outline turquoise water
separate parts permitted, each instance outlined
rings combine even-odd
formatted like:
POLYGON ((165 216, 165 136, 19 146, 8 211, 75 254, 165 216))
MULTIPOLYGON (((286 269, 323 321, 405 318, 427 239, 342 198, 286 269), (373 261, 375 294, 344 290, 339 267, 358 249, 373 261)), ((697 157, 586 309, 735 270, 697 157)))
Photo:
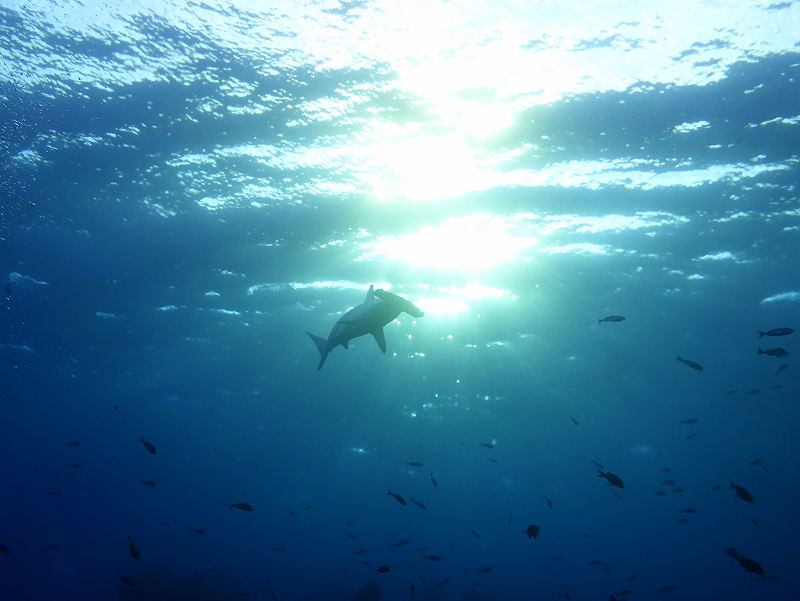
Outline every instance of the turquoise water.
POLYGON ((0 339, 0 600, 124 599, 437 600, 524 599, 798 599, 800 548, 797 333, 759 337, 758 331, 800 327, 800 197, 798 191, 800 104, 800 4, 760 2, 587 3, 413 2, 86 2, 0 1, 0 271, 3 288, 0 339), (368 334, 333 350, 318 372, 319 354, 306 332, 325 338, 341 314, 365 301, 370 284, 410 300, 425 316, 402 314, 385 325, 386 354, 368 334), (787 356, 758 355, 758 349, 785 349, 787 356))

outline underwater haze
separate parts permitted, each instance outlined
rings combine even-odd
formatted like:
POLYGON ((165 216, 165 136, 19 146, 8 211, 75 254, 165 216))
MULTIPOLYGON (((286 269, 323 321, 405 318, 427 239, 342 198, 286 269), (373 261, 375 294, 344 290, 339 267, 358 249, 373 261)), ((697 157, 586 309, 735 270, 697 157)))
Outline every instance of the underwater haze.
POLYGON ((347 0, 294 1, 210 0, 0 0, 0 551, 0 601, 174 600, 179 601, 800 600, 800 331, 800 59, 800 2, 779 0, 635 2, 347 0))

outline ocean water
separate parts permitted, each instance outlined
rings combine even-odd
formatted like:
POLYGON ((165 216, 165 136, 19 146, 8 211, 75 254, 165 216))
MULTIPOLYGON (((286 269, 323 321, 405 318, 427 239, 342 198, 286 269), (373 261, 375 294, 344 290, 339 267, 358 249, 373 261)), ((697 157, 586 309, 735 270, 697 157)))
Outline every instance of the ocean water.
POLYGON ((0 0, 0 406, 0 600, 533 600, 800 600, 800 398, 799 333, 759 337, 759 331, 800 328, 800 2, 675 2, 135 1, 0 0), (325 339, 344 312, 365 302, 371 285, 408 299, 425 314, 385 320, 386 353, 366 334, 332 350, 324 363, 306 331, 325 339))

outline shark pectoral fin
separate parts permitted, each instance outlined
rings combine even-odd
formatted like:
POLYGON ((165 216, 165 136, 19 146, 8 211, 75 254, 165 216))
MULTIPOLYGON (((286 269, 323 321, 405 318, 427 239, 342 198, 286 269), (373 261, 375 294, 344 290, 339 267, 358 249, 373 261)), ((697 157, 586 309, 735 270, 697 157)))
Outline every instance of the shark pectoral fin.
POLYGON ((383 354, 387 353, 386 352, 386 343, 383 329, 382 328, 375 331, 371 332, 371 334, 375 339, 383 354))
POLYGON ((365 303, 368 303, 374 301, 374 286, 370 284, 370 287, 366 295, 365 299, 365 303))

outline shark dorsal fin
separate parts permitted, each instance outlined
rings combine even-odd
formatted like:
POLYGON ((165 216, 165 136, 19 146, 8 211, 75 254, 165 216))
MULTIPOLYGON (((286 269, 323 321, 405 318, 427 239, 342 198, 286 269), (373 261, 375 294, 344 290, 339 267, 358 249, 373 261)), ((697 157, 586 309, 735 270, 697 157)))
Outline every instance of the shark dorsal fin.
POLYGON ((375 331, 371 332, 371 334, 375 339, 382 352, 385 354, 386 352, 386 343, 383 329, 382 328, 375 331))
POLYGON ((370 284, 370 287, 366 295, 364 303, 369 303, 374 301, 374 286, 370 284))

